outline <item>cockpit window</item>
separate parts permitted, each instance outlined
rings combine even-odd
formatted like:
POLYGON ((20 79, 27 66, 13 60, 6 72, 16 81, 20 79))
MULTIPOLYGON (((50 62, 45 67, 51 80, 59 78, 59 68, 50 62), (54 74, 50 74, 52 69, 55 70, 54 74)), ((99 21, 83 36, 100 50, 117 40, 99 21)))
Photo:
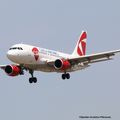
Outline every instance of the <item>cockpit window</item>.
POLYGON ((19 50, 23 50, 23 48, 21 47, 13 47, 8 50, 13 50, 18 49, 19 50))

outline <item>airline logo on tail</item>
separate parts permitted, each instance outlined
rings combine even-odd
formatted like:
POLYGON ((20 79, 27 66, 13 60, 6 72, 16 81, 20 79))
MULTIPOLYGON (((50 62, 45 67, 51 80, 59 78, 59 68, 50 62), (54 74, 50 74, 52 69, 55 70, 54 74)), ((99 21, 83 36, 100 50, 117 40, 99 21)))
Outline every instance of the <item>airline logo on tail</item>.
POLYGON ((80 37, 79 40, 77 48, 77 52, 79 56, 82 56, 86 54, 86 40, 87 36, 86 32, 83 32, 80 37))
POLYGON ((83 31, 80 36, 78 40, 77 44, 72 54, 72 56, 77 56, 75 57, 84 56, 86 53, 86 45, 87 33, 84 31, 83 31))

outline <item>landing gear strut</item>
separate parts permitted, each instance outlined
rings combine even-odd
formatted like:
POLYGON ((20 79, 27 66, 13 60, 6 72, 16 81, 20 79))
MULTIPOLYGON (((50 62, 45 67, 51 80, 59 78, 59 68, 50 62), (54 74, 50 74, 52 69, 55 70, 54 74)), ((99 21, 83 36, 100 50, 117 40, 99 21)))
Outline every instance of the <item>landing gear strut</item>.
POLYGON ((29 83, 34 83, 32 82, 36 83, 37 82, 37 78, 33 76, 34 71, 33 70, 29 70, 29 74, 30 73, 32 77, 30 78, 29 79, 29 83))
POLYGON ((64 73, 63 75, 62 73, 62 78, 63 80, 68 79, 70 79, 70 74, 68 73, 64 73))

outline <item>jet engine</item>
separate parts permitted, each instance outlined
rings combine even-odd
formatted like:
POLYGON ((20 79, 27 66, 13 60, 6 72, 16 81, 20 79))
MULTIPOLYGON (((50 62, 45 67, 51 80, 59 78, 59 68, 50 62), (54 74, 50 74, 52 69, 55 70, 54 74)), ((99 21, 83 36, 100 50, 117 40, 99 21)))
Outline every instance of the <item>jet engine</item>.
POLYGON ((14 65, 7 65, 5 68, 5 72, 10 76, 16 76, 20 74, 21 70, 22 69, 18 66, 14 65))
POLYGON ((69 61, 67 60, 57 59, 56 61, 55 59, 54 67, 59 70, 65 70, 69 68, 70 68, 71 65, 69 61))

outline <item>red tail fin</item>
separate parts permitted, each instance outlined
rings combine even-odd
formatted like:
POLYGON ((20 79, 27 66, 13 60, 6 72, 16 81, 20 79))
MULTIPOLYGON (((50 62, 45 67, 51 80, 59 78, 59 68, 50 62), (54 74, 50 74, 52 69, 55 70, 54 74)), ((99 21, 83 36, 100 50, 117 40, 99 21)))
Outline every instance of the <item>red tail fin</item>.
POLYGON ((82 56, 86 54, 86 45, 87 33, 84 31, 83 31, 80 36, 78 40, 77 44, 72 55, 75 56, 82 56))

